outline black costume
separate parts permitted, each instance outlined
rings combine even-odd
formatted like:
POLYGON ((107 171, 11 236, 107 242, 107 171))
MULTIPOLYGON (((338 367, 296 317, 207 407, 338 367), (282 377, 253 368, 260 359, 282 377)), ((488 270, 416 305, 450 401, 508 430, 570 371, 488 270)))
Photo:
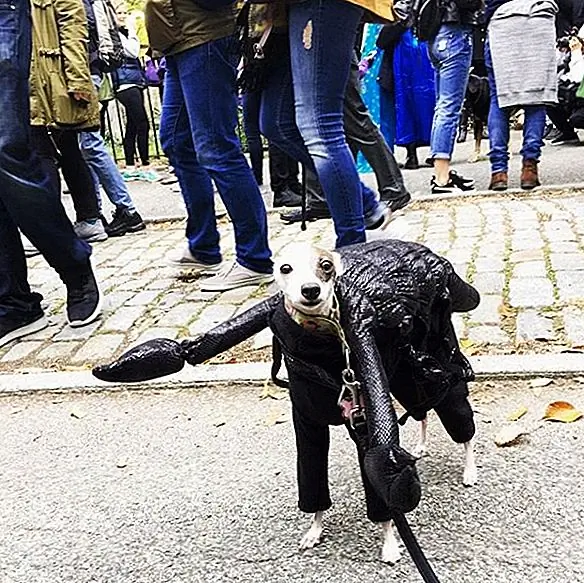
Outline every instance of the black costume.
MULTIPOLYGON (((410 511, 419 503, 420 487, 412 456, 399 447, 398 423, 390 392, 415 419, 422 420, 430 409, 435 409, 450 436, 457 442, 468 442, 474 434, 473 414, 467 399, 467 382, 473 378, 471 367, 460 351, 451 319, 452 312, 472 311, 479 303, 479 293, 455 273, 450 263, 419 244, 393 240, 386 240, 355 245, 339 249, 344 271, 335 279, 335 291, 340 307, 340 321, 350 349, 351 364, 361 385, 366 418, 366 431, 349 428, 351 436, 357 443, 369 518, 376 522, 388 520, 392 514, 410 511)), ((177 342, 162 339, 148 342, 129 351, 113 364, 94 368, 94 375, 103 380, 129 382, 159 377, 179 371, 186 362, 193 365, 203 362, 270 326, 282 349, 290 380, 290 392, 298 451, 299 507, 308 513, 327 509, 331 505, 327 478, 329 426, 346 423, 337 404, 341 387, 341 372, 346 367, 340 341, 336 335, 309 331, 294 321, 285 310, 283 294, 278 293, 229 321, 192 340, 177 342)))

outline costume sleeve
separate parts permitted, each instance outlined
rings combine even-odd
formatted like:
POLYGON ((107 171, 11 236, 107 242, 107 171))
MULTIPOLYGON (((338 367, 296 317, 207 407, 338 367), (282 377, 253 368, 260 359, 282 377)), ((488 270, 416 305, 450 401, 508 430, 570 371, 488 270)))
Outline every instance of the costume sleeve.
POLYGON ((192 340, 184 340, 181 345, 186 362, 192 365, 199 364, 223 352, 256 334, 268 326, 269 317, 281 299, 281 293, 269 298, 230 320, 215 327, 208 332, 192 340))
POLYGON ((88 27, 87 18, 82 0, 54 0, 54 5, 60 46, 62 54, 68 93, 78 92, 91 93, 95 90, 90 76, 88 49, 88 27))

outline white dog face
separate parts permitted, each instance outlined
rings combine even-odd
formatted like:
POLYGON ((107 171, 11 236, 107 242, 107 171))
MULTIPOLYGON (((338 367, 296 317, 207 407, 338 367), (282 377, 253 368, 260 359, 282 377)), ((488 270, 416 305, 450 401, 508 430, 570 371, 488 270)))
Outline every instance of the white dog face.
POLYGON ((291 305, 299 311, 309 315, 315 315, 328 316, 332 308, 332 302, 335 278, 342 273, 341 257, 336 253, 317 248, 309 244, 292 244, 285 248, 281 254, 277 257, 275 267, 275 280, 291 305))

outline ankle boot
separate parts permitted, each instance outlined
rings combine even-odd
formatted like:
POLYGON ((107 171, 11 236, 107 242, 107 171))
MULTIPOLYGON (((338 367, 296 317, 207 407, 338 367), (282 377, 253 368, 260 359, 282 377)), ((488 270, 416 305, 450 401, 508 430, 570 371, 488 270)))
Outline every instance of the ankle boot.
POLYGON ((538 161, 533 159, 527 159, 523 161, 520 183, 522 190, 530 190, 540 185, 538 174, 538 161))
POLYGON ((411 170, 419 168, 419 163, 417 155, 417 148, 415 144, 410 144, 406 146, 407 153, 407 157, 404 166, 405 169, 411 169, 411 170))

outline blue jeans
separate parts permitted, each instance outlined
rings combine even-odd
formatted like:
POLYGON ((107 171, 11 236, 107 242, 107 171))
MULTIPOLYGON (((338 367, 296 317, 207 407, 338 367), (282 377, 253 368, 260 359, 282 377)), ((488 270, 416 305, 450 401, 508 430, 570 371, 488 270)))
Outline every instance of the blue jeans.
MULTIPOLYGON (((99 200, 99 185, 103 186, 103 188, 111 202, 118 208, 123 208, 131 212, 136 212, 134 205, 124 181, 116 165, 107 150, 102 135, 97 131, 92 132, 80 132, 79 139, 82 154, 90 169, 96 185, 96 191, 99 200)), ((101 199, 99 202, 101 208, 101 199)))
POLYGON ((430 142, 432 158, 450 160, 453 152, 456 134, 463 105, 472 59, 472 27, 456 24, 443 24, 434 40, 428 46, 429 56, 436 73, 436 104, 434 112, 430 142))
POLYGON ((237 262, 245 267, 261 273, 272 273, 271 253, 268 245, 266 209, 257 184, 242 151, 235 130, 237 123, 237 104, 235 90, 236 58, 231 49, 231 38, 224 38, 201 45, 167 58, 164 97, 160 130, 162 148, 176 172, 188 213, 186 233, 191 253, 200 261, 209 264, 217 264, 221 258, 214 206, 213 179, 234 226, 237 262))
POLYGON ((263 184, 263 147, 259 125, 259 116, 261 100, 261 93, 257 91, 243 95, 243 123, 252 169, 258 185, 263 184))
MULTIPOLYGON (((488 122, 490 149, 489 155, 492 172, 508 172, 510 128, 509 111, 501 109, 498 104, 497 93, 489 43, 487 39, 485 46, 485 63, 487 68, 490 93, 490 106, 488 122)), ((546 114, 546 106, 525 106, 524 111, 523 142, 521 153, 523 160, 539 160, 541 156, 541 150, 543 146, 543 135, 545 126, 546 114)))
POLYGON ((24 322, 41 313, 39 294, 31 292, 27 279, 27 266, 18 229, 36 246, 65 283, 74 278, 82 269, 86 270, 91 247, 77 237, 61 203, 60 196, 42 169, 39 157, 31 150, 29 133, 30 117, 28 86, 31 52, 31 24, 29 3, 15 0, 0 0, 0 109, 2 116, 0 127, 0 316, 24 322))
POLYGON ((292 157, 317 173, 334 221, 338 247, 365 241, 365 216, 371 222, 382 215, 382 209, 374 193, 360 182, 354 159, 346 142, 343 123, 344 100, 358 24, 363 14, 362 9, 343 0, 309 0, 291 5, 289 9, 289 46, 284 48, 269 72, 263 92, 260 126, 264 135, 292 157))

